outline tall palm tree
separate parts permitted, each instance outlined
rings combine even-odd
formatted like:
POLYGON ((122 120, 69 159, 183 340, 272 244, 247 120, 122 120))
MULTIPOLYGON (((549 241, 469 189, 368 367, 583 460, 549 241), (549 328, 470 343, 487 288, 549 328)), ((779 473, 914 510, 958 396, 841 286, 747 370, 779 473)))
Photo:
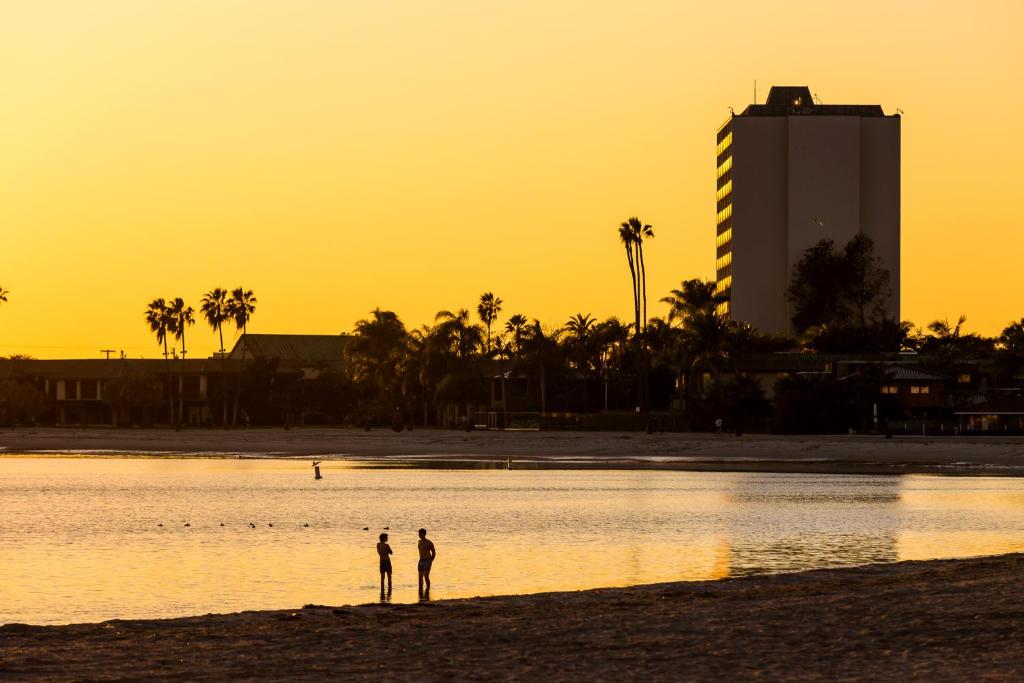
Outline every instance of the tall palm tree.
POLYGON ((247 329, 247 325, 256 309, 257 300, 252 290, 246 290, 243 286, 233 289, 227 304, 228 315, 233 319, 237 330, 241 332, 243 340, 239 378, 236 384, 236 388, 231 423, 234 427, 237 422, 241 385, 241 376, 245 368, 245 360, 246 346, 244 339, 247 329))
POLYGON ((502 300, 491 292, 487 292, 481 295, 477 310, 480 319, 484 324, 486 328, 486 346, 485 351, 489 352, 491 345, 491 328, 501 310, 502 300))
MULTIPOLYGON (((165 299, 157 298, 149 303, 145 312, 145 319, 150 329, 155 335, 158 344, 162 344, 165 366, 170 364, 170 354, 168 350, 168 334, 173 334, 174 321, 170 314, 170 310, 165 299)), ((175 416, 173 392, 169 391, 168 396, 171 423, 175 423, 175 416)), ((170 378, 170 371, 165 374, 170 378)))
POLYGON ((633 283, 635 323, 635 341, 638 401, 644 411, 647 407, 647 387, 646 376, 647 364, 645 350, 643 346, 643 334, 646 329, 647 312, 646 273, 643 249, 643 241, 654 237, 652 225, 642 223, 638 217, 632 216, 619 225, 619 237, 626 249, 633 283))
POLYGON ((204 294, 201 305, 201 311, 204 318, 211 328, 219 334, 219 352, 221 360, 222 388, 222 424, 223 428, 228 428, 227 413, 226 360, 226 354, 223 338, 223 324, 232 319, 228 303, 228 291, 222 288, 216 288, 204 294))
POLYGON ((181 359, 178 389, 178 424, 179 429, 183 418, 185 360, 187 352, 185 335, 187 327, 195 325, 194 310, 191 306, 187 306, 182 298, 178 297, 169 304, 169 313, 173 321, 173 331, 175 338, 181 342, 181 359))
POLYGON ((646 273, 643 246, 644 239, 654 239, 654 234, 652 225, 642 223, 638 217, 632 216, 620 225, 620 240, 625 241, 628 236, 631 245, 630 255, 632 270, 636 271, 634 276, 636 293, 637 316, 639 320, 638 334, 646 328, 647 314, 646 273))
POLYGON ((631 277, 633 308, 635 323, 635 333, 639 336, 640 330, 640 305, 638 283, 637 265, 635 261, 635 243, 634 234, 628 221, 622 223, 619 227, 618 232, 619 238, 625 249, 631 277))

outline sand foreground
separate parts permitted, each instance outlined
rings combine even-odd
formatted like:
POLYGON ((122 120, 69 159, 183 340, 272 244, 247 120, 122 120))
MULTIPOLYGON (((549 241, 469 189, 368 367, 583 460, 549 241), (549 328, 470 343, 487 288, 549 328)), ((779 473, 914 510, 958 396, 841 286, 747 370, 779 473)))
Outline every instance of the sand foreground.
POLYGON ((0 430, 0 453, 109 451, 118 453, 169 454, 315 456, 319 458, 381 459, 458 464, 497 462, 512 458, 522 467, 596 467, 710 470, 852 473, 904 473, 913 472, 1024 475, 1024 437, 948 437, 810 436, 708 434, 704 433, 542 432, 461 431, 429 429, 402 432, 320 428, 282 429, 188 429, 177 432, 166 429, 25 428, 0 430))
POLYGON ((362 679, 422 681, 471 679, 570 680, 976 680, 1020 680, 1024 675, 1024 593, 1019 590, 1024 554, 975 559, 916 562, 707 582, 662 584, 619 589, 444 601, 415 605, 368 605, 356 607, 309 607, 296 610, 50 627, 15 625, 0 626, 0 679, 88 679, 362 679))

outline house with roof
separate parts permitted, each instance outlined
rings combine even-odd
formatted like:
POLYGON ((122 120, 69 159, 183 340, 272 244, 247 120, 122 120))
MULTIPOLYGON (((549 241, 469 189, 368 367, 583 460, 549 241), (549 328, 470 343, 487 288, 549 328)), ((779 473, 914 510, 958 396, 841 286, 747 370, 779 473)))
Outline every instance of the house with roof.
POLYGON ((345 335, 253 334, 249 333, 241 336, 228 355, 229 359, 240 362, 257 359, 276 360, 283 371, 300 371, 302 379, 315 379, 324 371, 341 371, 344 366, 344 351, 352 336, 345 335))

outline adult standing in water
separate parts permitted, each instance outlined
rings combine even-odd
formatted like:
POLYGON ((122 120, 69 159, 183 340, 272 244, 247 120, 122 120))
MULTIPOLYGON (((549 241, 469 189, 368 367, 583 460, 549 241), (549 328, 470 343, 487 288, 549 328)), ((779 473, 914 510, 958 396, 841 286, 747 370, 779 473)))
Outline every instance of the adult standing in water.
POLYGON ((419 584, 419 592, 421 597, 429 596, 430 586, 430 573, 433 561, 436 557, 436 550, 434 544, 426 538, 427 533, 426 529, 422 528, 418 530, 419 538, 418 544, 419 556, 418 566, 419 584))

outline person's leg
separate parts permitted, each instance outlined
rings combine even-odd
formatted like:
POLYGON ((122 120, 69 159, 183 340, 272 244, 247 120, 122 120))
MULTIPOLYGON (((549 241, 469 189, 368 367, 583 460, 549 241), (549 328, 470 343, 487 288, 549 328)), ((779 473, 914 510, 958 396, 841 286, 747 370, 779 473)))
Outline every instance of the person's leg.
POLYGON ((426 590, 429 591, 431 586, 430 577, 430 569, 429 566, 423 575, 425 582, 426 590))
POLYGON ((392 588, 392 573, 389 569, 389 571, 387 571, 387 592, 391 594, 392 588))
POLYGON ((424 574, 422 570, 418 572, 419 588, 419 592, 422 593, 423 591, 424 578, 424 574))
POLYGON ((381 580, 381 591, 383 594, 384 590, 385 574, 385 570, 381 570, 380 572, 381 580))

